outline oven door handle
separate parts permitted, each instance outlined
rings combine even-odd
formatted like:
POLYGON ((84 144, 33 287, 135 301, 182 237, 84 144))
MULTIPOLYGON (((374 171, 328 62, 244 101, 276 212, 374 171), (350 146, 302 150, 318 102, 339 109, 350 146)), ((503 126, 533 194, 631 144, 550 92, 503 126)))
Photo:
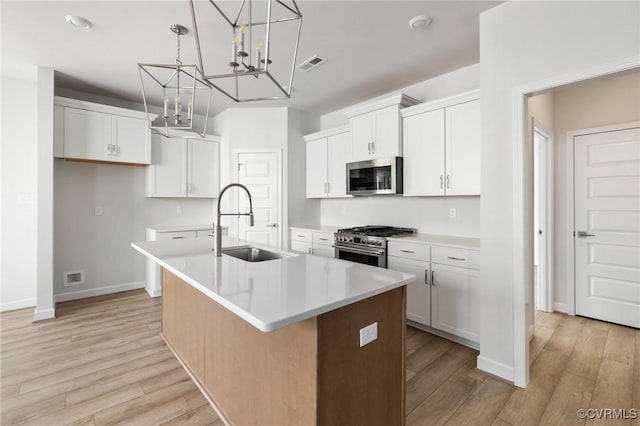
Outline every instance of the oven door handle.
POLYGON ((332 247, 339 250, 350 251, 355 253, 364 254, 374 255, 379 256, 381 256, 385 253, 381 251, 371 251, 354 248, 350 247, 338 246, 333 245, 332 247))

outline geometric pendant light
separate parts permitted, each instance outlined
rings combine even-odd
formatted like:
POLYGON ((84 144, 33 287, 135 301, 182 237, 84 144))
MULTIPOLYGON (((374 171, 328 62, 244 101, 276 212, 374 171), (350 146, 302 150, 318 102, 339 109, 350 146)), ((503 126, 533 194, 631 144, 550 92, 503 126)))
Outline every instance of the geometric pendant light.
POLYGON ((199 66, 203 79, 228 97, 237 102, 280 99, 289 98, 291 94, 302 20, 302 16, 295 0, 196 1, 190 0, 190 4, 199 66))
POLYGON ((184 65, 180 59, 180 36, 187 33, 188 29, 181 25, 173 24, 169 29, 177 35, 177 55, 175 64, 138 64, 144 104, 151 131, 167 137, 193 137, 193 133, 205 137, 211 99, 212 91, 211 86, 201 78, 201 73, 196 65, 184 65), (198 111, 202 111, 206 102, 206 110, 201 131, 194 130, 195 123, 193 119, 194 111, 198 106, 198 111), (163 112, 157 116, 149 112, 148 103, 149 99, 161 99, 163 104, 163 112), (177 129, 183 132, 172 132, 177 129))

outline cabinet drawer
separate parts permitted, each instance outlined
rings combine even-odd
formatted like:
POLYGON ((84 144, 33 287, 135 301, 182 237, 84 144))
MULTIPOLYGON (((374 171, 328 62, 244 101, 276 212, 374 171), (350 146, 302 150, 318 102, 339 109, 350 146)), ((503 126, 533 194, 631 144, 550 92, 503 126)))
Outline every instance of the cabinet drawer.
POLYGON ((332 233, 320 232, 316 232, 314 231, 312 236, 313 240, 313 245, 333 245, 334 237, 332 233))
POLYGON ((431 261, 434 263, 456 266, 480 270, 479 251, 456 248, 433 246, 431 252, 431 261))
POLYGON ((430 246, 425 244, 403 242, 397 241, 388 241, 388 256, 393 256, 408 259, 420 260, 429 262, 430 258, 430 246))
POLYGON ((163 232, 157 233, 156 239, 159 240, 180 239, 187 238, 196 238, 197 234, 196 231, 182 231, 178 232, 163 232))
POLYGON ((312 231, 308 230, 298 229, 292 228, 291 231, 291 239, 295 241, 302 241, 312 243, 313 240, 312 235, 312 231))

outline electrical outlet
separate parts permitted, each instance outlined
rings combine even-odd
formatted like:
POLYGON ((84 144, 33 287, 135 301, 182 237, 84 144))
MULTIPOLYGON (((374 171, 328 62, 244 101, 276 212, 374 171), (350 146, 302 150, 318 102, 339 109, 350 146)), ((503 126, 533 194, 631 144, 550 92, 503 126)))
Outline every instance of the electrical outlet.
POLYGON ((176 213, 178 214, 182 214, 183 210, 182 205, 176 205, 176 213))
POLYGON ((457 216, 457 209, 455 208, 450 208, 449 211, 449 218, 451 219, 455 219, 457 216))
POLYGON ((97 216, 101 216, 103 214, 103 210, 101 206, 95 206, 94 215, 97 216))
POLYGON ((375 322, 361 329, 360 330, 360 348, 368 344, 377 339, 377 322, 375 322))

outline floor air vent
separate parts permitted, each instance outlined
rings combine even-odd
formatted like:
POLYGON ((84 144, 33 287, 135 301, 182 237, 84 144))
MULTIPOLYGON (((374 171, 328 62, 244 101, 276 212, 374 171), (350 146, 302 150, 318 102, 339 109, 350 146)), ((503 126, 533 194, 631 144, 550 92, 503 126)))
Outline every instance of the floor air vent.
POLYGON ((307 72, 315 68, 326 61, 326 59, 321 57, 317 55, 314 55, 314 56, 310 58, 299 64, 296 68, 300 69, 307 72))

